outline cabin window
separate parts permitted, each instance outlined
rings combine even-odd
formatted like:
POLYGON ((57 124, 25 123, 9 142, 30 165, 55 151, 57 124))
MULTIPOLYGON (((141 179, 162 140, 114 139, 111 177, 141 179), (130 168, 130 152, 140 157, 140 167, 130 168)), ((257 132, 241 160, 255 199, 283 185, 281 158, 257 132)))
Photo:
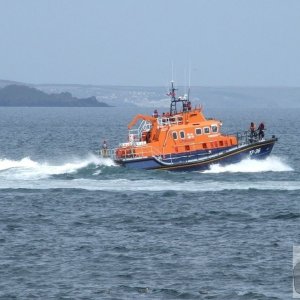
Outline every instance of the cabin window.
POLYGON ((195 131, 196 135, 201 135, 202 133, 202 129, 200 128, 196 128, 195 131))
POLYGON ((181 139, 184 139, 185 137, 185 132, 184 131, 180 131, 180 135, 181 139))
POLYGON ((161 123, 160 121, 161 125, 166 125, 168 122, 168 118, 162 118, 160 119, 161 123))
POLYGON ((213 125, 211 126, 211 130, 213 133, 217 133, 218 131, 218 129, 217 125, 213 125))
POLYGON ((202 144, 204 149, 208 148, 207 147, 207 144, 205 143, 202 144))
POLYGON ((209 134, 210 132, 210 131, 209 127, 204 127, 204 132, 205 134, 209 134))
POLYGON ((176 140, 178 139, 177 132, 173 131, 175 132, 172 132, 173 139, 176 140))
POLYGON ((220 148, 221 147, 223 147, 223 141, 219 141, 220 148))

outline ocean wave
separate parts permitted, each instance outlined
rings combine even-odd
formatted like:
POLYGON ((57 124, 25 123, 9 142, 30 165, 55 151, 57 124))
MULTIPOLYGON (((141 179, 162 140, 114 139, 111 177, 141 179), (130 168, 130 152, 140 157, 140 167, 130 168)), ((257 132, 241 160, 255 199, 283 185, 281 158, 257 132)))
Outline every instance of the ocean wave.
POLYGON ((111 179, 102 180, 90 179, 75 179, 71 180, 51 179, 46 179, 42 180, 0 180, 0 189, 80 189, 94 191, 106 191, 123 192, 125 191, 140 192, 146 191, 147 192, 173 191, 178 192, 206 192, 232 190, 263 190, 286 191, 296 191, 300 190, 300 181, 267 181, 237 182, 215 181, 202 181, 201 183, 197 181, 187 181, 177 182, 165 180, 155 180, 151 179, 147 180, 111 179))
POLYGON ((275 156, 271 156, 263 160, 245 159, 238 163, 223 166, 219 164, 212 165, 209 170, 203 172, 206 173, 222 173, 226 172, 233 173, 249 173, 272 172, 286 172, 293 171, 293 168, 288 165, 283 159, 275 156))
POLYGON ((16 179, 28 180, 41 179, 48 178, 49 176, 65 174, 73 174, 77 172, 81 169, 91 166, 97 167, 102 166, 115 166, 113 160, 106 158, 101 158, 91 154, 86 157, 81 159, 75 158, 69 161, 60 164, 56 164, 45 162, 38 162, 33 160, 28 157, 23 158, 20 160, 0 159, 0 178, 9 180, 16 179))
MULTIPOLYGON (((113 178, 105 176, 108 169, 103 167, 116 166, 112 159, 102 158, 90 154, 83 158, 74 158, 59 164, 35 161, 27 157, 20 160, 0 159, 0 189, 75 189, 92 190, 115 191, 119 192, 126 191, 154 191, 178 192, 185 191, 190 192, 236 190, 277 190, 292 191, 300 189, 300 181, 271 181, 255 180, 249 181, 203 180, 199 181, 198 175, 194 178, 187 180, 178 180, 178 176, 174 176, 167 178, 161 178, 157 175, 155 178, 147 179, 146 176, 132 179, 125 177, 123 172, 116 174, 119 178, 113 178), (72 174, 75 176, 59 176, 66 175, 72 174)), ((215 165, 205 173, 241 172, 285 172, 294 170, 281 159, 277 157, 271 157, 263 161, 245 160, 239 163, 226 166, 215 165)), ((163 172, 159 174, 168 174, 163 172)))
MULTIPOLYGON (((108 166, 116 166, 112 159, 108 158, 101 158, 92 154, 90 154, 83 158, 74 158, 59 164, 44 162, 33 161, 30 157, 26 157, 19 160, 4 159, 0 159, 0 179, 5 179, 10 180, 14 179, 31 180, 48 178, 54 175, 71 174, 79 173, 79 170, 88 169, 88 175, 97 176, 102 173, 101 167, 108 166)), ((246 159, 238 163, 225 166, 222 166, 218 164, 211 166, 210 170, 205 171, 202 173, 225 173, 223 172, 235 173, 242 172, 240 173, 281 172, 286 172, 293 171, 293 168, 291 167, 280 158, 273 156, 263 160, 256 160, 246 159)))

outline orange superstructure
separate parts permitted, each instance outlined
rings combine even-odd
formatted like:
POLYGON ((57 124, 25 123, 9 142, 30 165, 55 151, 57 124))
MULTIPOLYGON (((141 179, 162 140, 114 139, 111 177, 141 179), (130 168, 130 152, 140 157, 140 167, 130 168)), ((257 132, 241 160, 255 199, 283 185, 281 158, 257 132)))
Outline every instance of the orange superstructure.
POLYGON ((222 122, 216 119, 206 119, 204 115, 201 107, 192 108, 188 100, 184 98, 175 98, 175 90, 172 84, 172 100, 177 105, 173 106, 173 112, 171 107, 170 113, 159 115, 156 117, 139 114, 134 118, 128 126, 129 131, 128 142, 122 143, 116 152, 116 158, 143 157, 158 155, 162 156, 176 154, 183 154, 189 152, 193 152, 204 151, 209 153, 210 151, 223 149, 237 145, 237 140, 236 136, 230 135, 225 135, 221 134, 221 130, 222 122), (132 129, 138 122, 140 123, 137 129, 132 129), (182 105, 178 113, 177 109, 178 104, 182 105))

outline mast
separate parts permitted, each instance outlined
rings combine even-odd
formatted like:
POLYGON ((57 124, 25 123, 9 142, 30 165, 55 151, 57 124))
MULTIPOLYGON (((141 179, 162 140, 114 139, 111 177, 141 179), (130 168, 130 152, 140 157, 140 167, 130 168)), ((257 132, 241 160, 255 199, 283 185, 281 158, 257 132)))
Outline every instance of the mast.
POLYGON ((178 90, 174 88, 174 82, 172 79, 171 84, 171 89, 169 94, 171 97, 170 114, 170 115, 177 114, 177 109, 176 105, 177 101, 176 100, 176 96, 175 91, 178 90))
POLYGON ((175 91, 177 90, 174 86, 174 82, 172 79, 171 84, 171 88, 169 94, 168 94, 171 98, 170 111, 170 115, 174 115, 177 114, 177 103, 181 103, 182 105, 182 110, 183 112, 187 111, 187 104, 189 100, 184 97, 180 97, 176 98, 176 94, 175 91))

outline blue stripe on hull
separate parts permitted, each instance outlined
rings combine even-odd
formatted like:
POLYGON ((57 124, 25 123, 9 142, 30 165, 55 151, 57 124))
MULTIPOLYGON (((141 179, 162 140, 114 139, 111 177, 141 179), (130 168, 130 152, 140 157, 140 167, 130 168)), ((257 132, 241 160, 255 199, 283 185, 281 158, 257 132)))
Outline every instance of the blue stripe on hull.
MULTIPOLYGON (((251 144, 245 147, 236 149, 231 152, 222 153, 218 156, 212 157, 205 160, 200 160, 192 162, 191 163, 191 159, 199 159, 199 157, 203 158, 203 152, 205 152, 208 156, 207 151, 199 151, 197 154, 196 152, 183 154, 172 157, 172 164, 163 164, 170 161, 170 157, 166 157, 162 159, 162 163, 154 158, 139 159, 139 160, 134 159, 121 162, 118 163, 129 168, 136 169, 159 169, 179 171, 196 170, 205 170, 209 169, 209 166, 213 164, 219 164, 223 165, 235 163, 239 162, 245 158, 258 159, 262 159, 266 157, 270 154, 275 143, 277 139, 273 139, 268 141, 251 144)), ((215 155, 219 152, 224 152, 224 149, 217 149, 208 155, 215 155)))
POLYGON ((225 148, 214 149, 208 150, 202 150, 186 152, 186 153, 169 154, 162 157, 161 161, 165 163, 172 163, 174 164, 185 163, 189 160, 197 160, 202 159, 210 155, 214 155, 223 152, 232 148, 234 147, 227 147, 225 148))

